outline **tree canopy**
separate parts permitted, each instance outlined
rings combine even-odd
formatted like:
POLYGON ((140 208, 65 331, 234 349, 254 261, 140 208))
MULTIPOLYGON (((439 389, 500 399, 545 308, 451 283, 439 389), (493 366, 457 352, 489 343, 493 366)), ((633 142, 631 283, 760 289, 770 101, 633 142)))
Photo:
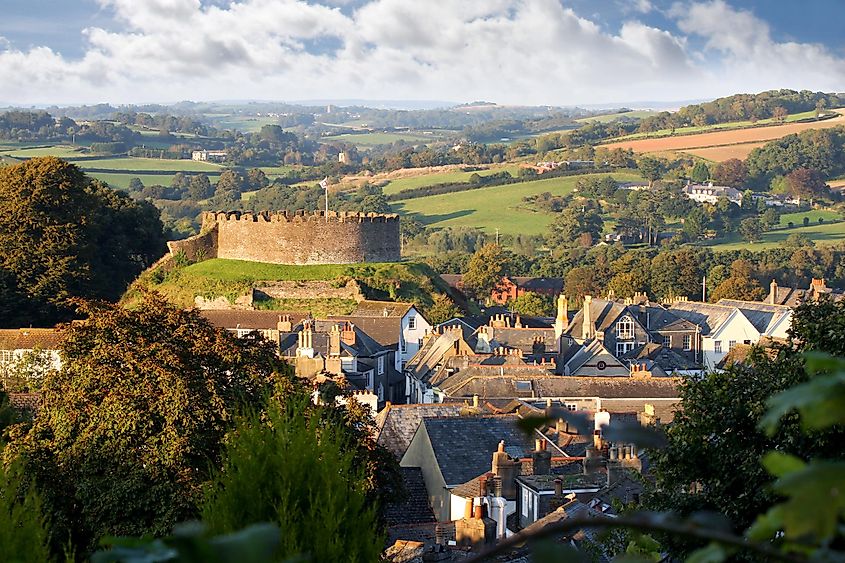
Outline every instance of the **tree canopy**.
POLYGON ((0 326, 48 325, 70 318, 71 312, 66 299, 73 297, 117 299, 133 279, 166 251, 164 236, 158 210, 148 203, 135 201, 86 176, 74 165, 52 157, 43 157, 0 168, 0 302, 13 303, 8 312, 0 317, 0 326))

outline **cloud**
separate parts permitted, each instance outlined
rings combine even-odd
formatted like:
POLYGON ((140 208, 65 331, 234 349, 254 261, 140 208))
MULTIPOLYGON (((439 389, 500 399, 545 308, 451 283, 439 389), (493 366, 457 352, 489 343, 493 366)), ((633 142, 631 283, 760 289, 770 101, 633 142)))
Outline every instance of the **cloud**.
MULTIPOLYGON (((843 79, 842 62, 819 45, 775 42, 766 24, 749 12, 737 11, 721 0, 676 4, 668 12, 678 25, 675 31, 653 27, 633 18, 610 32, 555 0, 251 0, 203 2, 199 0, 98 0, 103 10, 113 14, 116 25, 90 28, 83 32, 84 56, 69 59, 44 46, 22 51, 0 45, 0 98, 20 103, 176 101, 182 99, 274 99, 335 98, 493 100, 504 103, 567 104, 652 99, 682 99, 706 97, 759 87, 778 87, 799 82, 798 87, 817 88, 843 79), (704 37, 703 51, 692 50, 686 36, 704 37), (832 75, 813 70, 812 61, 823 63, 832 75)), ((652 10, 652 3, 644 0, 635 5, 641 14, 652 10)))

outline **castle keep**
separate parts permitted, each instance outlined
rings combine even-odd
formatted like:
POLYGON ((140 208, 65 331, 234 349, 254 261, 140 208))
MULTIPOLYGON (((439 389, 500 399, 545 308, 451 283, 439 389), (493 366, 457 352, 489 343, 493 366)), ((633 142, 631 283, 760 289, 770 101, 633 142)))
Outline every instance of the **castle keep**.
POLYGON ((200 234, 184 240, 167 242, 172 256, 182 251, 189 260, 220 258, 293 265, 322 264, 346 264, 368 262, 394 262, 400 260, 400 244, 399 215, 385 214, 329 211, 328 216, 321 211, 308 214, 301 210, 294 212, 205 212, 200 234))

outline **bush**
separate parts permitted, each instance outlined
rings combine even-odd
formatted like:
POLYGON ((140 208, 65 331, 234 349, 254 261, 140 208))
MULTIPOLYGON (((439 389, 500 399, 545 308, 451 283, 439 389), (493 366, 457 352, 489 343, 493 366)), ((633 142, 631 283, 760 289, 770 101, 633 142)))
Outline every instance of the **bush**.
POLYGON ((43 515, 40 497, 36 491, 23 485, 20 467, 17 463, 5 469, 0 463, 0 550, 5 560, 20 563, 41 563, 50 559, 46 521, 43 515))
POLYGON ((787 223, 787 228, 793 228, 795 226, 794 222, 791 221, 787 223))
POLYGON ((254 412, 241 419, 225 452, 223 470, 217 474, 214 484, 207 494, 202 511, 203 520, 212 534, 231 533, 253 523, 273 522, 278 524, 282 534, 276 560, 302 555, 314 561, 346 561, 369 562, 378 560, 383 540, 378 530, 376 509, 368 503, 365 492, 366 475, 355 459, 355 451, 344 437, 343 430, 334 424, 327 424, 322 415, 325 408, 310 406, 308 396, 300 395, 283 403, 272 402, 264 418, 254 412))

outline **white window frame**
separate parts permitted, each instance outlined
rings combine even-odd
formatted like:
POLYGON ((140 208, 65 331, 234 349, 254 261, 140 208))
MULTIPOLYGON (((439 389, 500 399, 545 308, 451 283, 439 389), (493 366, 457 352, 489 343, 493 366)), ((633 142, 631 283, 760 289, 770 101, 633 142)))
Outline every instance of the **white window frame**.
POLYGON ((692 335, 687 334, 683 336, 683 350, 686 351, 690 351, 692 348, 692 335))
POLYGON ((414 330, 417 328, 416 317, 417 316, 412 316, 408 317, 408 329, 410 330, 414 330))
POLYGON ((627 353, 633 350, 635 346, 635 342, 630 342, 624 341, 626 342, 616 342, 616 355, 619 356, 627 353))
POLYGON ((714 353, 722 353, 722 342, 721 340, 718 340, 714 341, 714 353))
POLYGON ((616 326, 616 334, 617 340, 633 340, 635 336, 635 326, 634 321, 630 315, 624 315, 618 322, 616 326))
POLYGON ((527 518, 529 514, 528 513, 528 505, 530 493, 527 489, 523 487, 522 490, 522 516, 527 518))
POLYGON ((384 356, 379 356, 377 360, 378 366, 378 373, 379 375, 383 375, 385 371, 385 365, 384 356))
POLYGON ((734 340, 729 340, 728 343, 728 351, 731 351, 736 344, 736 341, 734 340))
POLYGON ((13 350, 0 350, 0 364, 7 364, 13 362, 15 355, 13 350))
POLYGON ((672 339, 671 335, 663 335, 662 338, 663 342, 662 344, 664 347, 671 348, 672 340, 672 339))

